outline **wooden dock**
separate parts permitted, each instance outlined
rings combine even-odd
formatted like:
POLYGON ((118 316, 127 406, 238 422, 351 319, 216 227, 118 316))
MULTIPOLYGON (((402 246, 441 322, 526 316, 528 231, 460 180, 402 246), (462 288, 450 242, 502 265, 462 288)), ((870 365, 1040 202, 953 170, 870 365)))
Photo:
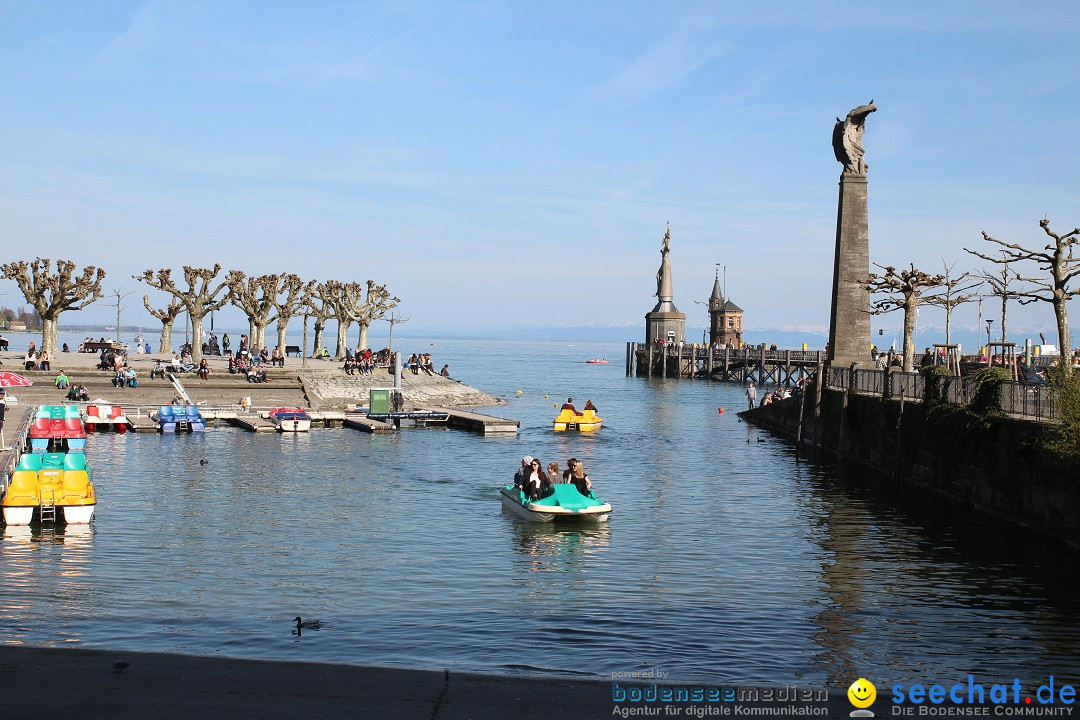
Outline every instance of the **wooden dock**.
POLYGON ((475 413, 458 409, 438 407, 425 408, 437 412, 447 413, 449 417, 447 424, 451 427, 461 428, 481 433, 485 435, 492 434, 517 433, 521 421, 507 419, 475 413))
POLYGON ((227 419, 229 423, 252 432, 261 433, 270 433, 277 432, 277 427, 268 419, 255 414, 246 414, 242 416, 240 415, 227 419))
POLYGON ((370 419, 365 416, 356 414, 347 416, 342 422, 344 426, 350 428, 374 434, 385 434, 394 433, 396 430, 394 424, 370 419))

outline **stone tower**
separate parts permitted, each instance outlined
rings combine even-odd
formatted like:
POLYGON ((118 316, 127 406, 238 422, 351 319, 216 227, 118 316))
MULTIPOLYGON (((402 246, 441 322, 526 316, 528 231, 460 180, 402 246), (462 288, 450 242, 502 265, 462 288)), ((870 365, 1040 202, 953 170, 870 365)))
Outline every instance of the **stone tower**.
POLYGON ((658 301, 652 311, 646 314, 646 344, 653 344, 662 339, 667 343, 677 344, 685 341, 685 315, 677 310, 673 303, 673 283, 671 265, 669 257, 671 236, 669 223, 666 231, 661 249, 662 261, 656 276, 657 284, 656 296, 658 301))
POLYGON ((731 345, 734 349, 742 346, 742 309, 729 300, 724 299, 717 272, 709 302, 710 328, 710 341, 713 347, 731 345))

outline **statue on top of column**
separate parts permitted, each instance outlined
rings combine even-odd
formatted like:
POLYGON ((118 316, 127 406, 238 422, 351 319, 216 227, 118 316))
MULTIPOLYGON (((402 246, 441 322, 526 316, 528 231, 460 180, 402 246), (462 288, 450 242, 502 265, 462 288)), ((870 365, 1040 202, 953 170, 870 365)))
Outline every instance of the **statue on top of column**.
POLYGON ((661 265, 657 272, 657 288, 656 297, 669 300, 673 297, 671 274, 671 267, 669 258, 671 237, 670 230, 670 222, 668 224, 661 249, 662 260, 661 265))
POLYGON ((850 111, 844 120, 837 118, 832 137, 832 141, 835 157, 844 167, 844 172, 852 174, 865 175, 868 167, 864 160, 865 153, 862 142, 866 117, 877 109, 872 99, 869 104, 857 107, 850 111))

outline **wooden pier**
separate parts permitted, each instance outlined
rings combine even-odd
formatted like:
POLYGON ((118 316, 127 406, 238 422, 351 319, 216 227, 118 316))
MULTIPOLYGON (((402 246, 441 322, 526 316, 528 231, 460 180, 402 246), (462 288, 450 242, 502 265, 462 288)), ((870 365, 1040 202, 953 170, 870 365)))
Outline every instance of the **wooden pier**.
POLYGON ((521 421, 501 418, 457 409, 437 407, 430 407, 431 411, 447 413, 449 417, 446 423, 451 427, 463 428, 486 435, 491 434, 500 434, 517 433, 521 421))
POLYGON ((823 363, 827 357, 825 351, 767 349, 764 344, 755 347, 745 346, 738 348, 712 348, 700 345, 666 346, 653 346, 640 343, 627 343, 625 366, 627 376, 702 379, 747 383, 752 381, 760 385, 792 385, 813 375, 819 363, 823 363))
POLYGON ((228 419, 228 422, 241 428, 256 433, 270 433, 277 432, 277 427, 269 419, 253 414, 248 414, 244 416, 238 416, 228 419))
POLYGON ((366 432, 373 434, 388 434, 396 432, 395 426, 391 423, 371 419, 359 414, 350 415, 343 420, 343 425, 349 428, 366 432))

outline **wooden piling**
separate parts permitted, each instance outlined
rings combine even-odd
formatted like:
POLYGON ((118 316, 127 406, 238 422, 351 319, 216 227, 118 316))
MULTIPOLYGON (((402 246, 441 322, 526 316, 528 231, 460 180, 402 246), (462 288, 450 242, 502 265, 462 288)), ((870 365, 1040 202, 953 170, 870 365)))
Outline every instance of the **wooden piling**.
POLYGON ((653 354, 653 343, 648 343, 648 356, 647 373, 647 377, 651 378, 653 374, 654 355, 653 354))
POLYGON ((820 420, 821 414, 821 405, 823 394, 823 388, 825 380, 824 375, 824 365, 820 354, 817 363, 814 383, 815 387, 815 397, 813 415, 814 426, 813 431, 813 445, 816 456, 820 449, 823 439, 820 420))

